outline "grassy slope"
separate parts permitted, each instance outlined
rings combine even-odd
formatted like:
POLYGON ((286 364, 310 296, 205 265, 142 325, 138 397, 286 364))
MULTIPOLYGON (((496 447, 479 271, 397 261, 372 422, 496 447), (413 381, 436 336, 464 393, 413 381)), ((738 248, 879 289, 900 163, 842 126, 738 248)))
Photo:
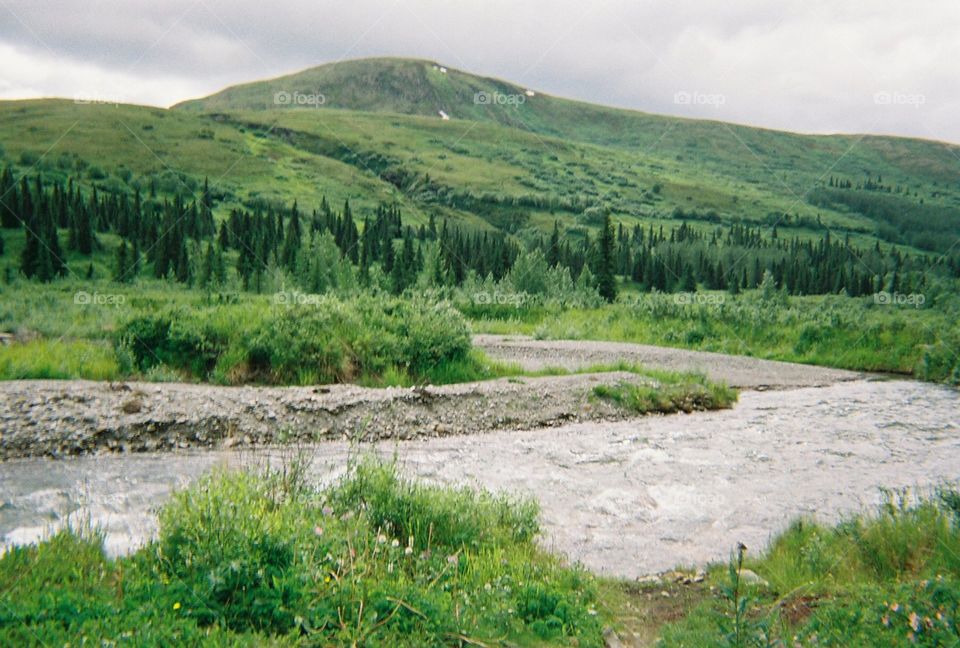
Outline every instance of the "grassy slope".
MULTIPOLYGON (((960 206, 957 184, 960 179, 960 147, 934 142, 902 138, 848 135, 810 136, 703 120, 682 119, 606 107, 537 94, 518 106, 474 103, 475 92, 522 94, 526 89, 504 81, 481 77, 453 69, 442 75, 432 62, 406 59, 364 59, 320 66, 276 79, 229 88, 210 97, 180 104, 183 110, 223 112, 274 109, 273 96, 278 90, 325 94, 324 108, 422 115, 438 121, 437 111, 443 109, 456 120, 483 121, 550 136, 625 150, 633 163, 651 158, 669 175, 672 166, 680 166, 689 179, 699 181, 702 172, 725 177, 741 191, 756 183, 783 197, 800 198, 819 180, 831 174, 860 179, 866 173, 883 175, 887 182, 931 192, 948 191, 947 204, 960 206)), ((306 110, 316 117, 323 111, 306 110)))
MULTIPOLYGON (((548 229, 556 217, 572 225, 579 209, 553 212, 525 207, 503 207, 503 200, 530 196, 609 206, 619 221, 667 224, 674 209, 716 210, 724 220, 743 219, 761 222, 771 213, 788 213, 822 221, 836 231, 851 232, 856 243, 871 245, 877 224, 864 215, 807 204, 805 194, 831 174, 858 181, 867 173, 916 192, 911 201, 952 209, 960 207, 960 149, 940 143, 891 137, 808 136, 713 122, 672 118, 592 105, 538 94, 519 106, 474 104, 474 92, 518 93, 523 90, 505 82, 478 77, 452 69, 443 74, 426 61, 371 59, 323 66, 278 79, 239 86, 171 110, 132 106, 80 105, 66 101, 0 102, 0 142, 14 163, 24 151, 38 155, 50 149, 44 162, 56 167, 64 153, 72 153, 116 176, 121 165, 140 175, 174 170, 200 182, 206 175, 226 193, 225 207, 252 197, 296 199, 311 209, 324 193, 334 206, 351 197, 358 217, 379 201, 399 202, 413 222, 422 222, 428 213, 452 217, 472 225, 548 229), (325 94, 324 108, 277 109, 272 96, 280 90, 325 94), (480 198, 500 197, 501 206, 457 210, 436 192, 467 192, 480 198), (396 186, 384 179, 398 170, 406 178, 396 186), (455 117, 446 123, 437 117, 438 104, 455 117)), ((812 235, 808 230, 791 230, 791 234, 812 235)))

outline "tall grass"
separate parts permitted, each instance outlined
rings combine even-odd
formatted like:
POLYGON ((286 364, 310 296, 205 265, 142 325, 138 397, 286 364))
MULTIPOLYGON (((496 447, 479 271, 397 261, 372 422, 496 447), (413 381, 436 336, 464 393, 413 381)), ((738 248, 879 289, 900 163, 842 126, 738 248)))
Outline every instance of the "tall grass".
POLYGON ((120 377, 120 369, 110 344, 79 340, 62 340, 34 339, 23 342, 0 346, 0 376, 6 379, 71 379, 82 378, 96 380, 112 380, 120 377))
POLYGON ((402 479, 394 466, 365 461, 356 464, 341 481, 318 491, 296 473, 214 473, 176 496, 161 512, 159 539, 133 556, 116 560, 105 560, 97 537, 65 531, 35 547, 13 549, 0 559, 0 645, 103 645, 124 642, 134 645, 376 645, 405 646, 521 644, 602 646, 602 627, 593 609, 597 589, 593 578, 578 568, 569 568, 536 546, 538 508, 533 503, 475 491, 427 486, 402 479))
MULTIPOLYGON (((916 497, 905 491, 886 492, 876 513, 852 516, 831 527, 808 520, 798 520, 776 538, 764 554, 743 562, 769 584, 753 590, 738 601, 749 600, 735 642, 725 631, 732 616, 716 598, 664 630, 665 646, 762 645, 837 646, 950 646, 960 644, 960 509, 960 493, 947 486, 925 497, 916 497)), ((714 577, 725 571, 719 567, 712 572, 714 577)))
POLYGON ((592 390, 595 397, 610 400, 631 411, 642 414, 653 412, 664 413, 687 412, 728 408, 737 400, 737 391, 724 384, 708 381, 704 375, 696 374, 645 370, 635 367, 634 372, 650 377, 656 381, 651 384, 641 384, 630 382, 622 382, 612 385, 598 385, 592 390))
POLYGON ((960 299, 950 292, 928 296, 927 309, 874 303, 872 298, 851 298, 842 296, 780 297, 765 300, 756 292, 734 296, 717 293, 700 303, 668 294, 649 294, 628 298, 626 302, 593 309, 575 308, 564 309, 539 306, 526 311, 521 307, 501 312, 471 310, 474 331, 507 334, 525 333, 542 339, 595 339, 643 343, 766 358, 858 370, 887 372, 911 375, 923 380, 960 384, 960 299))

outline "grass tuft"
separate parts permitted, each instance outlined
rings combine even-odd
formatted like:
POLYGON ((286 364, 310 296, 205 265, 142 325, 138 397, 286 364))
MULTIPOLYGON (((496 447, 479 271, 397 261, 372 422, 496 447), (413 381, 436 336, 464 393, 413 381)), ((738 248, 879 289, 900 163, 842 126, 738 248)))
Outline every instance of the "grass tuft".
POLYGON ((367 460, 356 463, 340 481, 322 490, 307 484, 300 469, 261 474, 217 471, 177 494, 161 512, 159 539, 130 557, 109 561, 96 537, 63 531, 37 546, 11 550, 0 559, 0 645, 172 645, 366 645, 415 646, 512 644, 602 646, 602 627, 595 610, 597 589, 594 578, 579 568, 567 566, 537 546, 538 510, 533 502, 469 490, 424 485, 404 479, 394 466, 367 460))
POLYGON ((641 384, 623 381, 613 385, 598 385, 592 390, 595 397, 609 400, 637 414, 688 412, 730 408, 737 399, 737 391, 723 384, 709 381, 703 375, 652 371, 646 371, 640 375, 655 376, 657 381, 653 384, 641 384))

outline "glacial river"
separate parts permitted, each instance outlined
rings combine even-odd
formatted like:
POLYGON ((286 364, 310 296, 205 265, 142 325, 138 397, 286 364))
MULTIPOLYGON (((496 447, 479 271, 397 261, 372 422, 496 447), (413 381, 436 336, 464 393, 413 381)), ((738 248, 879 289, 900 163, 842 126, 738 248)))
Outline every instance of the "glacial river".
MULTIPOLYGON (((654 416, 607 424, 575 424, 551 429, 379 443, 374 451, 398 459, 406 473, 440 483, 469 484, 533 496, 541 503, 545 545, 606 574, 630 577, 726 558, 738 541, 757 551, 797 516, 814 516, 827 522, 877 504, 882 486, 925 492, 941 483, 960 481, 960 397, 955 389, 915 382, 858 380, 819 387, 744 392, 732 410, 684 415, 654 416)), ((156 533, 156 511, 172 492, 216 466, 237 466, 284 460, 291 450, 262 449, 91 456, 63 460, 21 459, 0 463, 0 542, 4 546, 34 542, 67 521, 89 521, 103 530, 110 555, 131 551, 156 533)), ((333 479, 342 472, 352 449, 342 442, 309 446, 313 474, 318 481, 333 479)))

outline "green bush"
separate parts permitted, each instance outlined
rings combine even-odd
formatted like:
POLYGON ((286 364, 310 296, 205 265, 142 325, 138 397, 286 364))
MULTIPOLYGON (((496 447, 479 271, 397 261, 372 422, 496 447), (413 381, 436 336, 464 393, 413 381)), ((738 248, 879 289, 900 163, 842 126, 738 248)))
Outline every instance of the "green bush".
POLYGON ((222 382, 261 382, 273 384, 304 384, 345 381, 378 376, 393 372, 414 377, 425 376, 445 365, 470 361, 470 333, 461 315, 451 308, 422 301, 364 296, 342 301, 331 297, 313 298, 305 304, 279 305, 270 309, 241 304, 199 308, 168 308, 131 318, 121 325, 115 337, 117 355, 129 354, 140 372, 162 364, 201 380, 212 379, 222 382))
POLYGON ((764 555, 745 563, 770 585, 739 599, 744 627, 754 630, 739 643, 730 641, 728 630, 733 612, 718 599, 710 600, 664 630, 663 642, 665 646, 766 645, 827 646, 949 646, 960 642, 960 515, 960 493, 946 486, 930 497, 911 497, 906 491, 886 492, 882 504, 874 515, 855 515, 829 527, 807 520, 797 521, 776 539, 764 555))
POLYGON ((217 472, 175 496, 161 512, 159 538, 135 554, 115 561, 104 558, 99 537, 69 532, 61 533, 35 547, 14 549, 0 558, 0 645, 320 645, 411 646, 536 644, 602 646, 602 626, 596 612, 597 581, 579 568, 568 568, 536 545, 536 506, 484 493, 420 485, 401 478, 394 467, 366 461, 352 467, 340 481, 320 491, 304 483, 301 469, 263 474, 217 472))

